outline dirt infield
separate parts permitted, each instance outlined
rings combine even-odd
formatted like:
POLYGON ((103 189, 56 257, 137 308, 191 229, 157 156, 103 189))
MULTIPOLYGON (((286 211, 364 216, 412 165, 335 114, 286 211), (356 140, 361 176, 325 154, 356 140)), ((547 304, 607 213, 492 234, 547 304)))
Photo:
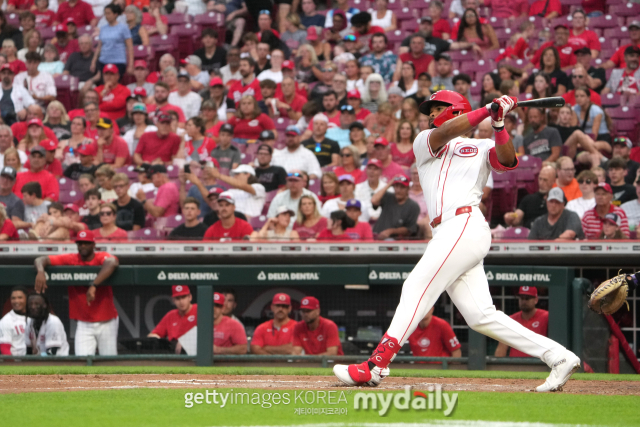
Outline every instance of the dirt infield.
MULTIPOLYGON (((262 375, 258 376, 242 375, 7 375, 0 377, 0 394, 31 392, 74 391, 142 388, 196 388, 203 389, 226 388, 298 389, 344 389, 334 377, 326 376, 312 376, 262 375)), ((538 380, 462 378, 417 378, 391 377, 384 380, 378 390, 399 390, 408 384, 418 390, 424 390, 439 383, 445 391, 532 392, 542 381, 538 380)), ((564 393, 577 394, 610 395, 640 395, 640 382, 571 380, 564 388, 564 393)))

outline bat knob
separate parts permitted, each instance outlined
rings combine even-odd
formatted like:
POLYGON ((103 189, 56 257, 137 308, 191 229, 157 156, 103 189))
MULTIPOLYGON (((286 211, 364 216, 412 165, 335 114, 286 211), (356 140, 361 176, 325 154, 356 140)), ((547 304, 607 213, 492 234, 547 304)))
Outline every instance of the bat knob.
POLYGON ((491 105, 491 110, 495 113, 497 113, 498 112, 500 107, 498 103, 494 102, 491 105))

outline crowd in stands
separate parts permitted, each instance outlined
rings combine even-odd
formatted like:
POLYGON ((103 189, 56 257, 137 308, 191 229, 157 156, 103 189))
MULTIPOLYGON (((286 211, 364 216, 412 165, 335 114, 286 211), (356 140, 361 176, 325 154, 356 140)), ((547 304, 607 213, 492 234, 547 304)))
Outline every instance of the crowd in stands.
MULTIPOLYGON (((82 0, 9 2, 0 14, 0 116, 0 240, 72 239, 81 230, 94 230, 96 240, 121 240, 145 238, 184 240, 275 239, 291 240, 428 239, 432 233, 412 147, 415 136, 429 127, 428 119, 417 107, 436 90, 458 91, 477 109, 504 94, 523 100, 562 95, 568 105, 559 109, 518 108, 504 121, 519 156, 533 159, 512 203, 502 187, 493 190, 495 175, 488 180, 481 206, 492 224, 527 228, 531 239, 633 238, 640 219, 639 147, 640 5, 618 1, 585 0, 570 7, 557 0, 358 1, 352 0, 275 2, 268 0, 203 0, 86 2, 82 0)), ((489 122, 479 125, 470 138, 491 138, 489 122)))

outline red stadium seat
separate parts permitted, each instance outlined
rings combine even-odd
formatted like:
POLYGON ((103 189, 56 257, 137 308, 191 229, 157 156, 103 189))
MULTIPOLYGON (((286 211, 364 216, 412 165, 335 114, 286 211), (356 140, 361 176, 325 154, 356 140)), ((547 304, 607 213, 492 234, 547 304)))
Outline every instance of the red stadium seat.
POLYGON ((244 164, 252 164, 252 163, 256 156, 255 154, 246 153, 242 153, 241 156, 241 163, 244 164))
POLYGON ((640 16, 640 4, 635 4, 630 2, 622 5, 614 5, 610 6, 609 11, 613 16, 622 17, 634 17, 637 19, 638 16, 640 16))
POLYGON ((138 173, 134 170, 136 166, 132 165, 128 165, 118 169, 117 172, 122 173, 123 173, 132 181, 137 182, 138 180, 138 173))
POLYGON ((268 220, 267 215, 263 214, 261 215, 249 218, 249 223, 253 228, 256 232, 257 231, 261 230, 264 225, 267 221, 268 220))
POLYGON ((404 8, 396 10, 395 13, 396 13, 396 17, 398 21, 413 20, 419 17, 419 10, 415 10, 408 7, 404 7, 404 8))
POLYGON ((537 157, 532 156, 528 155, 523 155, 518 158, 519 162, 518 169, 524 169, 522 168, 532 169, 536 175, 538 174, 542 167, 542 160, 537 157))
POLYGON ((127 234, 129 240, 162 240, 166 237, 166 233, 163 231, 150 228, 144 228, 139 230, 133 231, 128 231, 127 234))
POLYGON ((179 25, 175 25, 171 27, 170 34, 179 37, 179 52, 180 58, 185 58, 190 55, 194 52, 194 38, 198 37, 201 32, 200 27, 196 25, 189 23, 179 25))
POLYGON ((521 239, 525 240, 528 236, 530 231, 528 228, 522 227, 511 227, 506 229, 502 237, 504 239, 521 239))
POLYGON ((40 29, 39 30, 41 34, 42 39, 46 42, 54 38, 55 36, 55 32, 54 27, 48 26, 40 29))
POLYGON ((418 19, 415 19, 411 20, 403 20, 400 24, 400 26, 401 30, 405 31, 414 32, 419 28, 420 20, 418 19))
POLYGON ((66 75, 60 75, 54 78, 57 91, 57 100, 61 102, 65 107, 69 111, 77 106, 79 90, 79 81, 77 77, 66 75))
POLYGON ((173 13, 165 15, 167 18, 167 25, 169 26, 178 25, 182 25, 190 22, 191 20, 190 15, 181 13, 178 13, 174 11, 173 13))
POLYGON ((430 2, 425 0, 414 0, 410 1, 409 6, 412 10, 413 9, 421 11, 429 8, 430 2))
POLYGON ((608 14, 606 15, 597 17, 589 18, 589 28, 592 29, 603 28, 601 29, 609 28, 613 28, 618 27, 618 23, 614 16, 608 14))
POLYGON ((481 59, 476 62, 462 62, 461 64, 460 71, 464 73, 469 74, 473 80, 473 75, 478 76, 482 76, 486 73, 496 71, 496 64, 492 61, 486 61, 483 59, 481 59))
POLYGON ((169 179, 177 179, 178 177, 179 170, 178 166, 173 165, 169 165, 168 167, 167 165, 167 174, 169 179))
POLYGON ((82 197, 82 196, 79 191, 73 190, 63 190, 61 189, 59 193, 59 199, 58 201, 63 204, 72 203, 76 201, 82 197))
POLYGON ((77 181, 64 177, 62 177, 58 179, 59 185, 59 189, 62 191, 69 191, 74 190, 78 191, 79 189, 77 182, 77 181))
POLYGON ((184 217, 179 214, 171 216, 156 218, 153 226, 156 230, 160 230, 173 229, 184 223, 184 217))
POLYGON ((452 62, 477 61, 475 55, 473 51, 467 50, 462 50, 458 51, 450 51, 446 53, 450 56, 452 62))
POLYGON ((95 33, 96 28, 90 25, 85 25, 87 26, 79 26, 77 29, 77 33, 78 37, 79 37, 86 34, 93 36, 94 31, 95 33))
POLYGON ((402 30, 397 30, 387 33, 388 40, 390 44, 391 43, 402 42, 409 34, 402 30))
POLYGON ((567 28, 572 28, 570 17, 569 15, 565 16, 552 19, 549 23, 548 27, 553 31, 554 28, 558 25, 565 25, 569 27, 567 28))
POLYGON ((310 179, 309 181, 309 185, 308 189, 314 193, 315 194, 320 194, 321 183, 321 179, 310 179))
POLYGON ((612 119, 629 120, 634 120, 638 115, 636 111, 632 108, 627 106, 622 106, 624 107, 620 107, 612 109, 608 109, 606 110, 609 115, 612 119))
POLYGON ((202 28, 212 28, 218 31, 218 35, 219 45, 223 45, 225 42, 225 15, 215 12, 207 12, 207 13, 195 16, 193 23, 200 26, 202 28))
POLYGON ((284 131, 289 125, 295 124, 295 122, 290 119, 281 117, 275 120, 275 122, 276 130, 280 131, 284 131))
MULTIPOLYGON (((388 8, 392 10, 402 9, 403 5, 401 1, 402 0, 389 0, 388 3, 388 8)), ((362 10, 364 9, 359 9, 362 10)))
POLYGON ((621 45, 621 40, 629 37, 628 27, 623 26, 619 27, 604 29, 603 36, 607 39, 616 39, 621 45))
POLYGON ((492 17, 489 18, 489 23, 495 30, 502 29, 507 27, 507 24, 504 19, 498 18, 492 16, 492 17))
POLYGON ((19 13, 10 13, 5 15, 8 24, 17 28, 21 27, 20 26, 20 18, 19 13))
POLYGON ((163 54, 168 53, 172 55, 178 63, 180 53, 179 50, 179 36, 171 34, 166 35, 155 35, 150 37, 150 45, 154 46, 156 54, 154 55, 157 61, 163 54))
POLYGON ((508 172, 500 174, 493 172, 494 186, 492 193, 492 218, 501 220, 504 214, 505 213, 514 211, 517 205, 517 174, 512 172, 508 172))
POLYGON ((619 107, 621 103, 621 98, 620 94, 616 93, 610 93, 606 94, 601 97, 602 102, 602 106, 606 108, 612 108, 619 107))

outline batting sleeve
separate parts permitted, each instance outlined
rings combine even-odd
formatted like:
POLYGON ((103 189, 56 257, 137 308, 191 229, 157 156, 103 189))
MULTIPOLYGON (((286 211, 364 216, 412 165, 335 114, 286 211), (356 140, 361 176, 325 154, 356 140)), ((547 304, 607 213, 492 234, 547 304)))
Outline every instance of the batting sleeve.
POLYGON ((326 330, 326 346, 327 348, 335 346, 338 347, 341 345, 337 326, 334 322, 328 322, 326 330))
POLYGON ((264 344, 264 335, 265 329, 262 324, 256 328, 250 344, 258 346, 263 348, 264 344))

